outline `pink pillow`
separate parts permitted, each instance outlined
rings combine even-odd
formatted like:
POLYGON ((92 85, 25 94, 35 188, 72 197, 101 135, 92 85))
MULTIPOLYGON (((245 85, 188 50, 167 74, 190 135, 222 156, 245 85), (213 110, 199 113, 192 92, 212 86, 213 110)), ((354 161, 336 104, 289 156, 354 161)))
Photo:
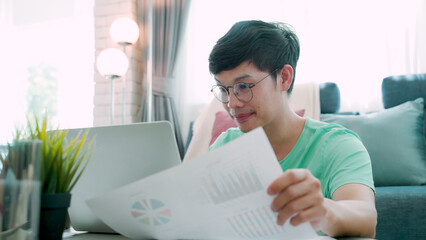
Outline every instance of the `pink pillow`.
MULTIPOLYGON (((213 124, 211 142, 210 140, 209 146, 212 145, 220 134, 228 129, 233 127, 237 127, 237 125, 234 121, 229 115, 226 111, 218 111, 215 116, 215 120, 213 124)), ((305 112, 305 109, 301 109, 295 111, 297 115, 303 117, 305 112)))
POLYGON ((211 142, 210 140, 209 146, 212 145, 220 134, 230 128, 237 127, 237 125, 234 121, 226 111, 218 111, 215 116, 215 120, 213 124, 211 142))
POLYGON ((301 117, 303 117, 305 112, 305 109, 298 109, 300 110, 296 110, 295 113, 301 117))

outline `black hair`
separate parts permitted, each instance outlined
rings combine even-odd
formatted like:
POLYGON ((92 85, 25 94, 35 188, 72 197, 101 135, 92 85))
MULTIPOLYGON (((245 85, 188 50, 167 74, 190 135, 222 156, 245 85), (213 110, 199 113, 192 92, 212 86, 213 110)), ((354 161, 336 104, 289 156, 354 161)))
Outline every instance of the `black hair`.
POLYGON ((217 42, 210 54, 209 59, 209 69, 213 76, 223 71, 232 69, 238 66, 243 62, 247 61, 253 64, 261 71, 269 72, 276 80, 276 75, 272 74, 276 69, 280 69, 286 64, 292 66, 294 72, 293 77, 293 81, 288 91, 290 94, 292 90, 295 76, 297 62, 299 57, 300 51, 299 41, 296 35, 287 24, 276 22, 269 23, 257 20, 251 20, 249 21, 243 21, 235 23, 227 33, 221 38, 217 42))

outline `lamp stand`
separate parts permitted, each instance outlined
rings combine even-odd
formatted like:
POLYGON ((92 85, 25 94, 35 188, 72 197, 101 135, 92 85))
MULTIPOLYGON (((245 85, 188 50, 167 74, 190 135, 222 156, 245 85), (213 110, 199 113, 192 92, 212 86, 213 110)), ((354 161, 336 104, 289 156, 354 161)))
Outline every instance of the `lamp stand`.
POLYGON ((148 85, 147 94, 147 107, 148 105, 147 114, 147 122, 151 122, 152 120, 152 92, 153 82, 152 84, 153 78, 153 68, 152 64, 153 54, 153 25, 154 27, 153 20, 153 5, 152 0, 149 0, 148 5, 148 23, 149 21, 148 46, 147 67, 147 81, 148 85))
POLYGON ((107 75, 109 76, 104 76, 108 79, 110 79, 111 92, 110 95, 111 102, 110 111, 110 124, 113 125, 114 123, 114 117, 115 103, 114 99, 115 97, 114 86, 115 82, 114 84, 116 78, 119 78, 119 76, 115 75, 107 75))
MULTIPOLYGON (((125 124, 126 122, 126 114, 125 110, 126 102, 126 75, 123 76, 122 94, 122 123, 125 124)), ((127 57, 126 49, 127 46, 131 45, 131 43, 123 42, 118 42, 119 45, 122 46, 123 52, 126 56, 128 59, 130 65, 131 63, 131 61, 130 61, 128 56, 127 57)))

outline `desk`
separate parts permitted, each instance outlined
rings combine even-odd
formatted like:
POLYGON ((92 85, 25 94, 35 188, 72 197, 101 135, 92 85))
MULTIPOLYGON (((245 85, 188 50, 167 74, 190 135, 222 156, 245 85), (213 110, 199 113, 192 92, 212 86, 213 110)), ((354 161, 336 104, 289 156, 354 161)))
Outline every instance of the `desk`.
POLYGON ((128 240, 131 239, 118 234, 100 234, 94 233, 80 232, 76 231, 71 228, 72 229, 65 230, 64 234, 63 235, 63 240, 128 240))
MULTIPOLYGON (((76 231, 71 228, 71 229, 66 230, 63 235, 63 240, 130 240, 130 238, 125 237, 121 235, 115 234, 102 234, 94 233, 80 232, 76 231)), ((371 240, 373 239, 367 238, 338 238, 336 239, 343 240, 371 240)), ((333 239, 329 237, 319 236, 314 240, 326 240, 333 239)))
POLYGON ((63 240, 130 240, 130 238, 125 237, 121 235, 115 234, 98 234, 85 233, 81 234, 78 234, 70 236, 67 236, 63 237, 63 240))
MULTIPOLYGON (((81 233, 83 234, 79 234, 67 236, 62 239, 65 240, 129 240, 131 239, 120 235, 112 234, 99 234, 85 233, 81 233)), ((337 239, 346 240, 370 240, 372 239, 364 238, 339 238, 337 239)), ((319 236, 314 240, 323 240, 330 239, 332 238, 319 236)))

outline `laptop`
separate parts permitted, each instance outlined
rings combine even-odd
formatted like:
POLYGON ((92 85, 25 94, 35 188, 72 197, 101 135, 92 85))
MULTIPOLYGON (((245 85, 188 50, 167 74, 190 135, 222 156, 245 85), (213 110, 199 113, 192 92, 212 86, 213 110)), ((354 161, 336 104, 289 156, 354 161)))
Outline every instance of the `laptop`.
POLYGON ((73 138, 82 130, 89 130, 88 139, 92 139, 95 135, 95 142, 94 149, 91 161, 72 190, 71 205, 68 210, 72 227, 78 231, 84 231, 102 233, 114 233, 114 231, 93 214, 86 204, 87 200, 171 167, 179 165, 181 161, 173 129, 170 122, 162 122, 138 123, 123 125, 119 125, 73 129, 69 129, 67 138, 73 138))

